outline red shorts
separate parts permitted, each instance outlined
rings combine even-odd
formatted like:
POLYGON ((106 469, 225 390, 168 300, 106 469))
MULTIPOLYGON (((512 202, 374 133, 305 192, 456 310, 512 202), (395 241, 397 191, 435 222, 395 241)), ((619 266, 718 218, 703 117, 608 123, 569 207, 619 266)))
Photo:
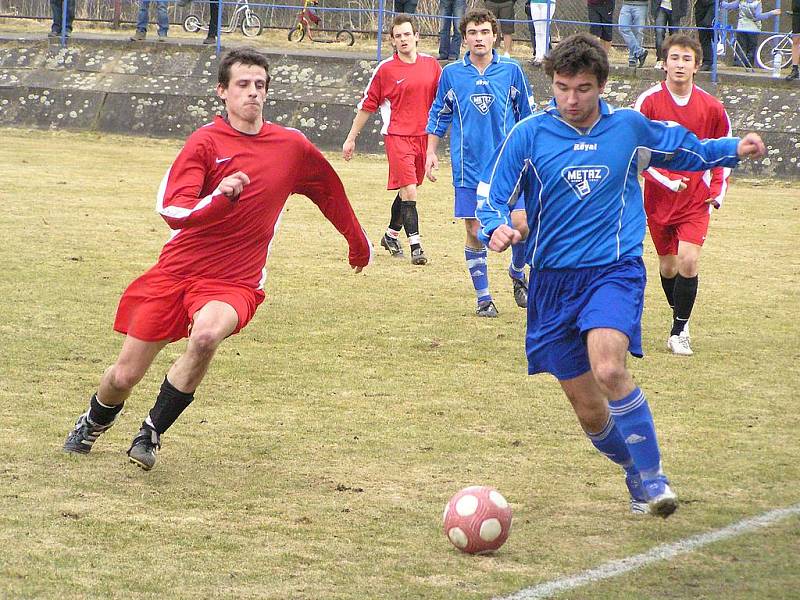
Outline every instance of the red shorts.
POLYGON ((702 246, 706 238, 710 217, 709 212, 694 215, 693 220, 667 225, 659 224, 648 220, 648 226, 654 245, 659 256, 672 255, 678 255, 678 242, 682 241, 702 246))
POLYGON ((395 190, 411 184, 421 185, 424 179, 427 144, 427 135, 417 136, 384 135, 384 140, 389 166, 389 172, 387 190, 395 190))
POLYGON ((167 273, 154 266, 130 284, 121 297, 114 324, 114 330, 144 341, 175 341, 188 336, 194 314, 210 301, 221 301, 233 307, 238 316, 238 325, 231 335, 239 332, 253 317, 257 307, 265 298, 263 291, 253 289, 247 286, 216 279, 181 277, 167 273))

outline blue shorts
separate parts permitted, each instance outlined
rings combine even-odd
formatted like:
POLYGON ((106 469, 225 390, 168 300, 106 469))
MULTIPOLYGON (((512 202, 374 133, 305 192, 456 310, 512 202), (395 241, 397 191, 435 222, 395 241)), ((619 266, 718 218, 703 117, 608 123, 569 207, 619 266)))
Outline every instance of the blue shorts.
MULTIPOLYGON (((454 217, 461 219, 472 219, 476 218, 477 197, 477 188, 455 187, 454 204, 454 217)), ((511 210, 513 211, 525 209, 524 197, 521 193, 514 206, 511 210)))
POLYGON ((585 339, 589 330, 597 328, 610 328, 620 331, 629 338, 629 353, 642 358, 641 335, 641 319, 643 310, 646 273, 642 258, 636 257, 624 259, 610 265, 577 269, 548 269, 536 271, 530 277, 526 345, 529 375, 548 371, 560 380, 572 379, 589 371, 590 365, 585 339))

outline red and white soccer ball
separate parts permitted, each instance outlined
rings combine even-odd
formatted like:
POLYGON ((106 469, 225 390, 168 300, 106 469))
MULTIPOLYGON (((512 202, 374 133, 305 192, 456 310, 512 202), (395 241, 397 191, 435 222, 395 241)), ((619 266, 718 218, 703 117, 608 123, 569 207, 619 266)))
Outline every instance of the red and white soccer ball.
POLYGON ((472 486, 463 489, 454 495, 444 509, 444 533, 454 546, 465 553, 474 554, 483 554, 492 552, 500 548, 506 541, 510 532, 512 521, 512 511, 507 501, 495 488, 487 486, 472 486))

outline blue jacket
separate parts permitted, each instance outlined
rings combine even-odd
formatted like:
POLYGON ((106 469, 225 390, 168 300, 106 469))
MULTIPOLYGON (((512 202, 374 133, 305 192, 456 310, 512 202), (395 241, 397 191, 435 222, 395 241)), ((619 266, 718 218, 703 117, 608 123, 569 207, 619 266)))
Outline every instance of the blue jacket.
POLYGON ((626 257, 641 256, 645 227, 645 212, 637 176, 639 171, 649 166, 668 168, 673 171, 695 171, 720 166, 733 167, 738 164, 737 150, 738 138, 700 141, 695 135, 675 123, 651 121, 635 110, 613 108, 600 100, 600 118, 585 134, 561 119, 554 103, 517 124, 503 143, 496 149, 492 160, 483 173, 478 189, 477 217, 481 225, 478 236, 486 244, 499 224, 511 225, 509 209, 521 191, 525 194, 529 234, 526 248, 528 261, 534 269, 571 269, 607 265, 626 257))
POLYGON ((531 107, 533 99, 528 82, 520 65, 514 60, 501 57, 494 50, 492 61, 482 74, 471 62, 469 52, 460 60, 445 66, 440 77, 436 97, 431 107, 426 131, 441 138, 452 124, 450 143, 454 187, 476 188, 482 171, 490 159, 495 146, 503 140, 518 121, 532 113, 531 107))

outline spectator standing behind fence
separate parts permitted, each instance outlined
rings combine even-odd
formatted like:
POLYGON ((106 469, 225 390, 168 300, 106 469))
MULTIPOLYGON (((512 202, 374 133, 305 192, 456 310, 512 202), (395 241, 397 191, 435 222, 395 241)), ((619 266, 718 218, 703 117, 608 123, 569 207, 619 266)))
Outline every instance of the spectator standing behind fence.
MULTIPOLYGON (((62 32, 63 4, 64 0, 50 0, 50 4, 52 13, 53 21, 50 32, 48 35, 49 38, 56 38, 61 36, 62 32)), ((75 0, 67 0, 66 31, 66 36, 69 37, 72 31, 72 26, 75 13, 75 0)))
POLYGON ((418 0, 394 0, 394 13, 397 14, 405 13, 406 14, 415 14, 417 8, 418 0))
POLYGON ((657 70, 663 68, 663 64, 664 58, 662 46, 666 36, 672 33, 674 29, 678 27, 682 18, 686 14, 687 4, 687 0, 650 0, 650 10, 655 27, 655 44, 657 53, 655 67, 657 70))
POLYGON ((618 21, 620 27, 619 31, 629 50, 628 67, 643 67, 649 51, 643 47, 643 26, 647 23, 648 0, 623 0, 623 5, 619 14, 618 21))
MULTIPOLYGON (((548 0, 530 0, 528 5, 535 35, 535 42, 531 42, 534 50, 533 66, 541 66, 548 50, 547 39, 548 29, 550 25, 548 18, 548 0)), ((555 0, 549 0, 549 18, 552 19, 555 11, 555 0)))
POLYGON ((514 0, 502 0, 498 1, 490 0, 484 0, 485 7, 495 15, 500 23, 502 35, 502 40, 503 56, 508 58, 512 49, 513 44, 514 22, 514 0))
POLYGON ((460 21, 464 15, 466 7, 466 0, 439 0, 439 14, 441 18, 440 36, 438 56, 438 60, 457 60, 460 56, 460 52, 462 41, 462 37, 459 28, 460 21))
POLYGON ((791 72, 786 78, 787 81, 800 80, 800 0, 793 0, 792 5, 792 34, 792 47, 791 72))
POLYGON ((762 12, 762 5, 760 0, 735 0, 731 2, 720 1, 720 8, 727 10, 738 9, 738 16, 736 38, 738 44, 747 60, 747 64, 742 64, 741 55, 735 55, 733 63, 739 66, 752 67, 755 62, 755 55, 759 42, 759 35, 761 31, 761 21, 781 14, 781 9, 776 9, 766 12, 762 12))
POLYGON ((615 5, 614 0, 587 0, 587 10, 588 20, 591 24, 590 27, 590 33, 599 38, 607 54, 611 50, 613 14, 615 5))
POLYGON ((133 41, 141 41, 146 38, 149 16, 149 9, 152 4, 156 4, 156 11, 158 28, 157 39, 160 43, 166 41, 169 24, 169 19, 167 9, 168 5, 166 0, 140 0, 140 7, 137 20, 136 31, 130 39, 133 41))
POLYGON ((694 8, 695 25, 698 27, 698 36, 702 51, 702 63, 699 67, 698 71, 710 71, 712 66, 713 56, 715 49, 713 46, 713 33, 712 29, 715 16, 715 0, 696 0, 694 8))

